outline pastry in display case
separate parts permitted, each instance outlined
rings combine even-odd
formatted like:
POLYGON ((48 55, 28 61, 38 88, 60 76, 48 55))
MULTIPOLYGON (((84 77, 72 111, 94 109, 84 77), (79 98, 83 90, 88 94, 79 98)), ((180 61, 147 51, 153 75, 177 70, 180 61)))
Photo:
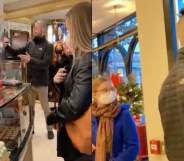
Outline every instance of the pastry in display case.
MULTIPOLYGON (((32 161, 32 156, 28 157, 24 156, 28 155, 26 151, 31 148, 32 124, 32 111, 29 105, 28 97, 30 86, 30 84, 26 83, 24 77, 23 77, 25 70, 23 66, 20 62, 16 61, 4 61, 0 63, 0 143, 3 142, 6 148, 9 153, 9 157, 10 161, 27 161, 27 157, 31 161, 32 161)), ((30 151, 29 154, 30 156, 30 151)), ((1 161, 1 157, 0 160, 1 161)))

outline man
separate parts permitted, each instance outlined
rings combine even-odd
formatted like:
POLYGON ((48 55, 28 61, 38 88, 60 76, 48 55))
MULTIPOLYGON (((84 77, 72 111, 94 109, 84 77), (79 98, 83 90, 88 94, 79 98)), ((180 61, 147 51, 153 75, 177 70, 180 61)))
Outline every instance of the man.
MULTIPOLYGON (((46 39, 46 31, 47 27, 45 23, 41 21, 37 21, 34 23, 33 30, 33 40, 28 43, 24 48, 18 49, 16 50, 7 45, 5 49, 7 51, 16 55, 20 58, 22 62, 27 64, 27 78, 29 83, 30 81, 31 85, 31 91, 29 97, 30 105, 32 108, 34 113, 34 109, 36 97, 38 95, 42 107, 44 111, 45 119, 46 119, 50 112, 48 102, 48 93, 49 73, 49 67, 51 59, 51 55, 53 51, 53 46, 46 39)), ((53 139, 54 137, 53 131, 51 126, 47 126, 48 135, 48 139, 53 139)))
POLYGON ((5 51, 5 46, 6 48, 9 44, 9 37, 7 35, 3 35, 1 39, 2 45, 2 47, 0 53, 0 59, 3 60, 8 60, 15 59, 13 60, 17 59, 16 55, 14 55, 10 53, 6 50, 5 51))

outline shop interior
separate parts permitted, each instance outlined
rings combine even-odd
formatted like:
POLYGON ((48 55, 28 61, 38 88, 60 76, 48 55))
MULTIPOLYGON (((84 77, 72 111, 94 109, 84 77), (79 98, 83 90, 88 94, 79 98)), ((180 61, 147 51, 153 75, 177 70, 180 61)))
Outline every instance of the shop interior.
POLYGON ((124 1, 110 1, 106 3, 103 1, 92 1, 93 9, 97 12, 93 12, 93 39, 92 43, 93 51, 92 59, 93 67, 93 77, 96 77, 99 73, 110 76, 119 91, 119 101, 123 103, 127 102, 131 103, 130 111, 135 121, 139 138, 139 144, 140 148, 137 160, 163 161, 167 161, 164 144, 164 136, 159 113, 158 110, 158 97, 161 85, 168 72, 171 68, 175 60, 177 48, 179 48, 176 35, 176 24, 180 16, 179 11, 183 8, 184 4, 181 0, 170 1, 163 4, 160 0, 153 4, 145 0, 142 1, 126 0, 124 1), (165 44, 168 48, 164 49, 165 44), (156 10, 158 14, 154 14, 156 10), (164 20, 165 24, 161 24, 164 20), (158 27, 154 25, 158 23, 158 27), (166 32, 166 36, 162 34, 166 32))
MULTIPOLYGON (((57 133, 55 129, 54 132, 55 136, 53 140, 48 140, 45 121, 44 114, 39 101, 36 102, 36 107, 35 125, 33 128, 33 116, 28 104, 28 97, 29 85, 25 83, 21 85, 18 85, 19 83, 26 82, 26 70, 19 61, 11 60, 1 62, 0 65, 1 80, 6 78, 8 80, 17 79, 17 88, 6 86, 6 88, 0 83, 0 129, 0 140, 5 142, 0 145, 1 149, 0 154, 3 160, 19 161, 23 160, 36 161, 63 161, 62 158, 57 157, 57 146, 56 148, 57 133), (2 148, 6 145, 7 149, 2 148)), ((23 47, 31 39, 33 30, 32 24, 37 20, 43 20, 47 25, 47 40, 55 46, 58 42, 65 41, 66 36, 65 21, 65 15, 72 6, 83 1, 81 0, 70 1, 66 0, 63 1, 59 0, 31 0, 27 1, 23 0, 6 0, 4 1, 0 1, 0 36, 5 35, 10 38, 9 42, 15 49, 23 47)), ((52 90, 49 89, 49 107, 54 107, 56 103, 56 97, 53 96, 52 90)))
MULTIPOLYGON (((159 1, 152 4, 146 0, 116 0, 92 0, 92 13, 93 17, 92 44, 93 51, 92 56, 92 74, 94 78, 99 74, 104 74, 110 76, 112 81, 117 87, 118 92, 122 93, 118 98, 121 103, 131 103, 130 111, 135 122, 139 138, 140 149, 137 157, 137 161, 168 161, 165 154, 163 132, 157 105, 160 88, 163 81, 175 59, 176 55, 170 53, 177 50, 177 44, 175 28, 175 24, 177 21, 180 9, 184 7, 184 1, 176 0, 168 4, 164 4, 159 1), (155 142, 159 147, 159 151, 154 151, 155 142), (157 28, 152 28, 153 24, 158 24, 157 28), (175 39, 174 44, 168 37, 175 39), (167 15, 174 15, 174 17, 167 18, 167 15), (166 30, 173 31, 166 35, 166 30), (154 45, 150 47, 147 42, 150 42, 154 45), (168 27, 171 22, 173 24, 170 28, 168 27), (158 14, 154 14, 156 9, 158 14), (150 14, 146 14, 151 10, 150 14), (157 35, 160 35, 159 40, 157 35)), ((26 84, 20 88, 14 89, 13 88, 3 89, 0 82, 0 100, 0 137, 8 137, 1 140, 5 140, 11 154, 7 152, 6 159, 11 155, 11 161, 64 161, 56 156, 56 131, 54 131, 55 140, 47 140, 44 116, 39 101, 36 104, 36 114, 35 125, 33 128, 31 111, 28 106, 27 95, 29 88, 26 84), (12 108, 14 106, 18 109, 12 108)), ((85 0, 31 0, 27 1, 23 0, 5 0, 0 2, 0 35, 5 34, 9 36, 11 45, 18 48, 25 45, 31 37, 32 33, 32 23, 37 20, 44 20, 47 24, 47 38, 50 43, 55 44, 61 40, 61 34, 64 42, 66 37, 65 19, 65 15, 70 8, 75 4, 85 0)), ((26 82, 26 72, 19 62, 15 61, 8 61, 0 64, 0 79, 5 77, 26 82)), ((54 107, 57 101, 51 89, 49 95, 50 107, 54 107)))

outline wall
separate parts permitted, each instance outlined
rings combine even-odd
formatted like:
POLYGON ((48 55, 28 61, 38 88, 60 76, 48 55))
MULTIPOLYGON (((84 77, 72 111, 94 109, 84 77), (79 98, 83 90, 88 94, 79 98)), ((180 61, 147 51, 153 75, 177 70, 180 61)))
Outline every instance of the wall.
POLYGON ((13 22, 7 21, 3 21, 0 25, 0 36, 3 34, 4 28, 5 30, 10 32, 11 28, 13 30, 28 31, 31 35, 31 25, 30 24, 26 24, 13 22))
MULTIPOLYGON (((160 116, 158 108, 158 98, 161 86, 164 80, 168 73, 169 69, 169 53, 168 44, 172 43, 167 39, 170 33, 166 33, 166 29, 163 6, 163 0, 154 0, 154 3, 150 3, 150 1, 146 0, 136 0, 136 5, 138 24, 138 34, 139 38, 141 55, 142 77, 144 98, 144 102, 146 122, 147 130, 148 144, 151 139, 156 139, 162 142, 164 141, 163 129, 162 128, 160 116)), ((155 155, 151 154, 149 149, 149 161, 167 161, 167 158, 163 150, 161 155, 155 155)))

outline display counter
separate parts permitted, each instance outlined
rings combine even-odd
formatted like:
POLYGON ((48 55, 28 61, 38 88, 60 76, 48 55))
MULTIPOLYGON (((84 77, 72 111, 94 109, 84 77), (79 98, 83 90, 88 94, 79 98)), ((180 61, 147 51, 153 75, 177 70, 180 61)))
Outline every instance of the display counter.
POLYGON ((32 112, 29 106, 28 99, 28 93, 31 85, 26 83, 21 85, 13 87, 7 86, 3 86, 0 90, 0 141, 4 141, 7 148, 10 153, 10 160, 13 161, 32 161, 32 149, 31 145, 32 129, 32 112), (27 155, 31 155, 28 158, 27 155), (27 160, 24 159, 27 158, 27 160))
MULTIPOLYGON (((33 161, 32 152, 32 138, 33 124, 32 111, 29 105, 28 96, 28 95, 30 88, 30 84, 26 83, 21 83, 23 84, 15 85, 11 86, 13 85, 6 86, 0 85, 0 141, 3 141, 9 153, 9 160, 12 161, 33 161)), ((12 75, 17 78, 16 79, 16 80, 20 80, 18 78, 22 79, 20 67, 20 63, 18 62, 8 62, 1 64, 1 69, 0 71, 1 79, 9 77, 8 79, 12 77, 12 75), (9 71, 10 67, 14 68, 10 70, 9 71), (3 76, 2 78, 2 74, 3 72, 3 76)), ((0 160, 1 161, 1 157, 0 160)))

